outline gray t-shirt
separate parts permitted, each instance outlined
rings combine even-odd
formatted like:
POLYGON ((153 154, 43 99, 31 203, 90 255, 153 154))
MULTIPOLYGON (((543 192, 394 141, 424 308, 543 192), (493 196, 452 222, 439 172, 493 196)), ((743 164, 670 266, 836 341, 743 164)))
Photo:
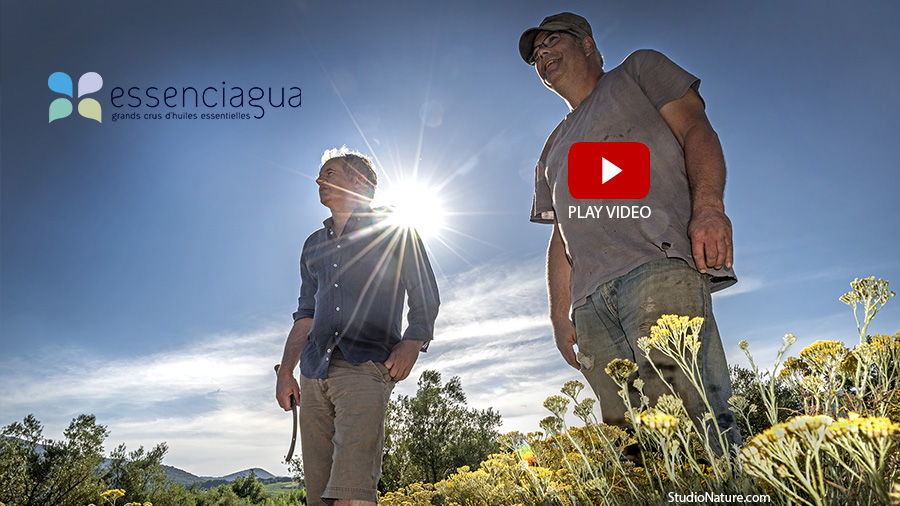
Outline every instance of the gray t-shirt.
MULTIPOLYGON (((572 264, 571 293, 574 308, 584 304, 588 296, 604 283, 621 276, 651 260, 667 257, 683 259, 694 266, 687 229, 691 214, 690 194, 682 147, 658 111, 668 102, 682 97, 690 88, 698 90, 700 80, 675 64, 662 54, 651 50, 639 50, 628 56, 621 65, 604 74, 591 94, 557 126, 546 142, 536 168, 534 198, 530 221, 551 224, 558 221, 568 257, 572 264), (577 142, 641 142, 650 150, 650 188, 644 199, 574 199, 568 189, 568 155, 570 147, 577 142), (622 218, 623 205, 630 211, 636 206, 643 216, 622 218)), ((707 269, 714 292, 737 282, 732 269, 707 269)))

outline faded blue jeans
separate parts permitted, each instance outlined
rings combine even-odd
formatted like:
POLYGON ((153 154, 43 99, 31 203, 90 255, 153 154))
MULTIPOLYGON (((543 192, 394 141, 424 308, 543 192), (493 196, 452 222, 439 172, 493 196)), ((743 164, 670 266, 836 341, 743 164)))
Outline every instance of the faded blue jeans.
MULTIPOLYGON (((720 429, 726 432, 726 444, 741 444, 741 437, 728 403, 732 393, 728 366, 712 311, 709 279, 683 260, 675 258, 663 258, 643 264, 623 276, 603 284, 580 306, 573 311, 579 354, 585 357, 581 371, 599 399, 603 422, 627 428, 631 426, 625 419, 626 407, 618 393, 620 389, 605 372, 606 365, 615 358, 629 359, 638 365, 638 375, 644 382, 643 389, 653 407, 661 394, 672 394, 637 346, 637 338, 650 335, 650 329, 663 314, 705 318, 701 330, 700 369, 708 400, 720 429)), ((698 392, 673 361, 656 350, 652 350, 651 358, 667 381, 681 398, 692 421, 697 425, 708 410, 698 392)), ((632 406, 640 407, 639 392, 629 385, 629 394, 632 406)), ((711 426, 710 444, 719 452, 714 430, 711 426)))

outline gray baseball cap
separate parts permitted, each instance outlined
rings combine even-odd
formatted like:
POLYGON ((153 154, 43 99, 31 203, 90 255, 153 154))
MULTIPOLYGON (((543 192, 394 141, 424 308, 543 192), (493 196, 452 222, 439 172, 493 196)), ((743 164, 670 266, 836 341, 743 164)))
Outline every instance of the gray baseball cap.
POLYGON ((546 17, 539 26, 527 29, 520 38, 519 45, 520 55, 527 64, 534 50, 534 42, 538 33, 542 31, 567 31, 580 38, 589 37, 593 38, 591 27, 587 20, 581 16, 568 12, 564 12, 546 17))

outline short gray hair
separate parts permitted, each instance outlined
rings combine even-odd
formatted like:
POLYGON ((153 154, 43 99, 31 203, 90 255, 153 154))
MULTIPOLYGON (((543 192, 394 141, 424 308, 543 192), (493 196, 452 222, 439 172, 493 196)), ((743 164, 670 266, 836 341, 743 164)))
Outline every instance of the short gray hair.
POLYGON ((341 159, 344 163, 345 172, 349 175, 359 175, 363 177, 366 183, 367 190, 365 195, 370 199, 374 197, 375 189, 377 185, 377 176, 372 159, 365 155, 357 151, 351 150, 344 145, 340 148, 334 148, 325 150, 322 156, 320 167, 332 159, 341 159))
POLYGON ((597 46, 596 42, 592 37, 588 36, 582 37, 573 33, 566 31, 565 33, 569 34, 577 41, 580 43, 586 38, 590 37, 594 46, 594 51, 593 55, 598 63, 601 69, 603 69, 604 63, 604 59, 597 46))

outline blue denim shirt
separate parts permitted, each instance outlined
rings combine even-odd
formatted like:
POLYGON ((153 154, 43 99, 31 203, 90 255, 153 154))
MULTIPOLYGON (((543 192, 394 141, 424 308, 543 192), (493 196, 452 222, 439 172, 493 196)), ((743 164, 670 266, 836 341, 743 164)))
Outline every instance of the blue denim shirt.
POLYGON ((439 296, 435 277, 421 240, 415 230, 390 224, 388 211, 363 206, 354 211, 339 237, 335 232, 332 217, 324 221, 324 228, 316 231, 305 241, 300 260, 301 289, 294 321, 304 318, 313 318, 308 342, 301 355, 300 372, 307 378, 327 378, 330 359, 338 346, 347 361, 356 365, 369 361, 384 362, 401 339, 423 341, 423 352, 432 338, 439 305, 439 296), (408 326, 401 336, 402 310, 408 293, 408 326))

